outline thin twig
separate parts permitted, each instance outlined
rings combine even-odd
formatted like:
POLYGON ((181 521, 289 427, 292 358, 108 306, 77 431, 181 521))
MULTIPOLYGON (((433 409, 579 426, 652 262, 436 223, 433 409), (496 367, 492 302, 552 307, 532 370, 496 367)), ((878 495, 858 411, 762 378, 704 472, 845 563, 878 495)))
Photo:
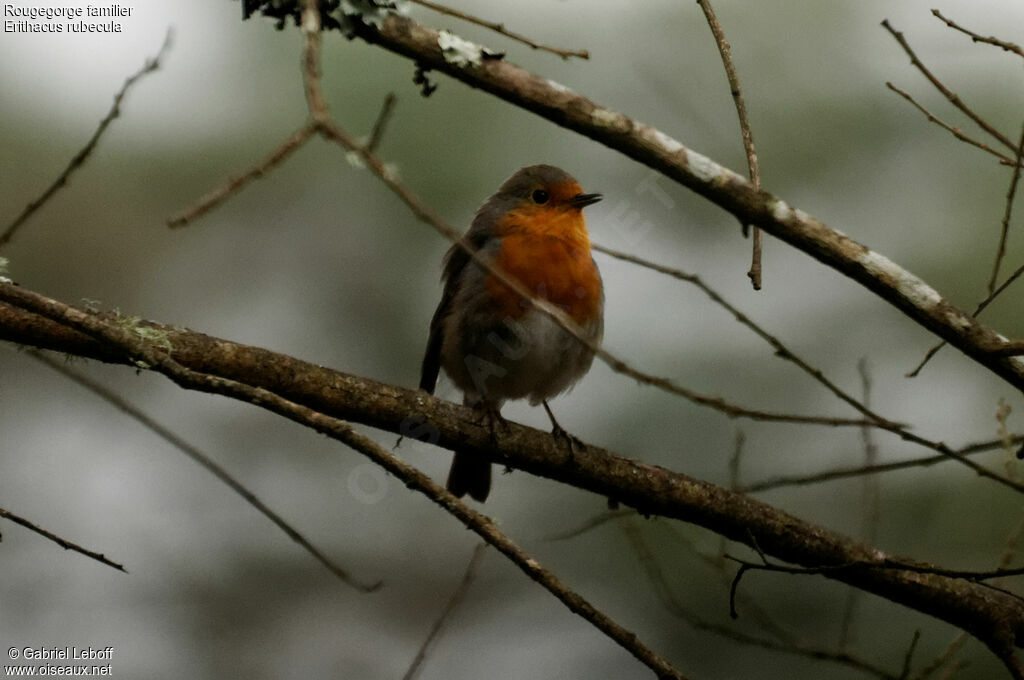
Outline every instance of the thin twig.
MULTIPOLYGON (((731 49, 709 0, 696 0, 705 16, 715 40, 725 69, 731 93, 738 116, 742 140, 747 160, 749 177, 756 191, 760 187, 759 165, 745 104, 742 94, 738 77, 731 54, 731 49)), ((753 232, 752 257, 751 267, 748 274, 754 290, 762 290, 762 240, 760 228, 755 225, 753 232)))
POLYGON ((302 64, 303 70, 303 82, 308 111, 313 122, 318 124, 328 120, 328 112, 320 81, 322 63, 321 58, 321 23, 318 4, 317 0, 302 0, 302 19, 301 26, 303 38, 302 64))
POLYGON ((0 518, 7 519, 28 529, 52 541, 66 550, 71 550, 77 552, 118 570, 127 573, 123 565, 114 562, 104 556, 103 554, 91 551, 46 530, 39 527, 31 522, 4 509, 0 508, 0 518))
POLYGON ((970 660, 954 659, 936 678, 936 680, 951 680, 962 670, 970 665, 970 660))
POLYGON ((1009 569, 1014 560, 1016 559, 1018 551, 1018 544, 1024 535, 1024 516, 1023 514, 1017 525, 1010 533, 1004 542, 1004 548, 998 565, 1000 569, 1009 569))
POLYGON ((947 88, 919 59, 901 32, 895 30, 886 19, 880 24, 894 37, 911 59, 911 63, 918 68, 921 72, 953 105, 959 109, 975 122, 979 127, 1010 149, 1016 150, 1014 143, 971 109, 954 93, 947 88))
MULTIPOLYGON (((731 491, 738 492, 740 488, 740 466, 746 440, 745 434, 741 429, 737 429, 734 441, 733 451, 728 462, 728 472, 729 488, 731 491)), ((728 546, 728 539, 724 536, 720 536, 718 550, 715 556, 715 561, 720 567, 724 567, 725 563, 725 556, 728 546)))
POLYGON ((484 542, 476 546, 468 563, 464 574, 458 586, 451 596, 433 625, 404 676, 402 680, 413 680, 426 657, 429 648, 437 638, 448 618, 461 602, 473 581, 475 577, 477 568, 481 561, 488 543, 484 542))
POLYGON ((374 592, 383 585, 380 581, 368 584, 359 582, 344 569, 333 562, 287 522, 202 451, 185 441, 179 436, 109 389, 38 350, 28 350, 27 354, 74 382, 128 415, 155 434, 179 450, 211 473, 271 521, 289 537, 343 582, 362 592, 374 592))
POLYGON ((384 99, 382 106, 365 147, 369 152, 374 153, 382 138, 387 125, 393 113, 396 100, 396 96, 393 92, 389 92, 384 99))
POLYGON ((932 14, 944 22, 950 27, 971 37, 973 42, 978 43, 985 43, 999 47, 1006 51, 1014 52, 1020 56, 1024 57, 1024 49, 1014 43, 1001 40, 991 36, 985 37, 971 31, 959 25, 953 21, 943 16, 938 9, 933 9, 932 14))
POLYGON ((168 220, 168 226, 172 228, 182 227, 202 216, 239 191, 254 180, 258 179, 285 160, 311 137, 315 130, 314 126, 307 123, 297 130, 264 159, 240 175, 231 178, 222 186, 210 192, 195 204, 168 220))
MULTIPOLYGON (((927 574, 965 580, 1024 603, 1024 597, 1008 589, 987 581, 1024 574, 1024 568, 1017 570, 1000 570, 984 572, 969 570, 950 570, 901 562, 887 559, 881 562, 870 560, 866 561, 831 564, 813 567, 795 567, 769 562, 762 552, 762 563, 755 563, 730 555, 725 556, 740 565, 733 582, 730 592, 730 612, 733 619, 738 618, 735 602, 740 582, 747 571, 761 571, 794 575, 826 576, 851 569, 873 568, 878 569, 891 569, 920 574, 927 574)), ((1016 662, 1015 652, 1004 657, 1003 653, 996 652, 1005 663, 1016 662)), ((1012 652, 1012 645, 1008 645, 1007 650, 1012 652)))
POLYGON ((978 148, 999 158, 1001 163, 1007 165, 1014 165, 1014 159, 967 135, 960 129, 943 121, 914 99, 912 95, 887 81, 886 86, 892 91, 897 93, 925 115, 928 121, 938 125, 949 132, 956 138, 978 148))
POLYGON ((163 42, 156 55, 147 59, 141 69, 128 77, 119 91, 115 94, 113 104, 107 114, 100 122, 90 139, 74 156, 57 178, 39 197, 29 203, 26 207, 0 235, 0 247, 9 242, 20 227, 60 189, 67 184, 72 174, 86 162, 109 125, 119 116, 121 103, 131 86, 144 76, 158 69, 163 58, 172 45, 173 30, 168 28, 163 42))
MULTIPOLYGON (((919 467, 926 467, 954 460, 946 455, 938 455, 895 462, 848 468, 837 468, 808 475, 790 476, 781 476, 742 486, 739 491, 743 493, 752 493, 790 486, 800 486, 871 474, 875 474, 919 467)), ((964 456, 991 450, 1002 446, 1000 439, 968 445, 959 449, 957 453, 964 456)), ((1015 435, 1012 440, 1018 444, 1024 443, 1024 435, 1015 435)))
POLYGON ((1004 212, 1001 223, 1000 237, 995 260, 988 286, 988 292, 990 296, 993 294, 1001 263, 1005 254, 1009 225, 1012 213, 1014 199, 1021 174, 1021 161, 1024 156, 1024 124, 1022 124, 1021 135, 1016 150, 1014 167, 1006 198, 1004 212))
POLYGON ((930 361, 947 343, 944 339, 927 350, 921 361, 910 371, 903 376, 907 378, 913 378, 918 376, 923 369, 930 361))
MULTIPOLYGON (((982 311, 1011 284, 1019 278, 1024 272, 1024 264, 1022 264, 994 291, 978 304, 971 316, 977 316, 982 311)), ((994 348, 989 352, 998 352, 998 349, 994 348)))
POLYGON ((1017 478, 1017 463, 1015 459, 1015 446, 1013 442, 1013 435, 1010 431, 1007 425, 1007 421, 1012 411, 1011 407, 1002 396, 997 399, 997 406, 995 416, 997 423, 997 433, 999 438, 1002 442, 1002 447, 1004 454, 1004 466, 1008 477, 1013 479, 1017 478))
POLYGON ((752 285, 755 290, 761 290, 762 286, 762 249, 763 237, 760 227, 755 226, 753 230, 751 267, 748 273, 748 277, 752 280, 752 285))
POLYGON ((740 480, 740 465, 744 447, 746 440, 746 436, 743 431, 738 429, 735 436, 733 453, 730 457, 728 466, 729 486, 730 490, 735 491, 740 487, 739 478, 740 480))
MULTIPOLYGON (((971 570, 949 569, 913 563, 886 557, 880 560, 869 560, 828 564, 817 566, 791 566, 770 562, 765 554, 754 545, 755 549, 761 558, 762 563, 755 563, 730 555, 725 556, 730 560, 739 564, 746 570, 763 571, 796 575, 827 575, 846 570, 870 568, 875 569, 890 569, 910 572, 918 574, 927 574, 968 581, 1003 593, 1024 603, 1024 597, 1000 586, 987 582, 1011 576, 1024 575, 1024 567, 1006 569, 999 567, 993 570, 971 570)), ((737 574, 736 581, 740 581, 740 574, 737 574)))
POLYGON ((913 655, 920 640, 921 634, 921 630, 915 630, 911 641, 905 654, 902 669, 899 678, 902 680, 906 680, 909 676, 912 666, 913 655))
POLYGON ((905 426, 887 419, 869 409, 860 401, 843 390, 826 378, 821 370, 810 365, 794 353, 777 338, 769 333, 726 300, 713 288, 696 275, 597 244, 592 244, 593 249, 606 255, 644 267, 694 285, 713 301, 734 316, 737 321, 748 328, 772 347, 776 356, 793 363, 840 399, 883 428, 895 431, 905 426))
MULTIPOLYGON (((879 488, 877 477, 867 476, 862 479, 862 511, 860 539, 870 544, 876 543, 877 529, 880 517, 879 488)), ((851 644, 854 620, 861 593, 860 589, 848 588, 840 626, 838 645, 840 649, 847 649, 851 644)), ((861 432, 864 454, 864 468, 877 464, 878 450, 873 438, 872 428, 862 428, 861 432)), ((857 362, 862 385, 862 399, 865 406, 870 407, 872 382, 867 360, 863 357, 857 362)), ((916 637, 911 649, 916 645, 916 637)), ((905 671, 900 677, 907 676, 905 671)))
POLYGON ((584 59, 589 59, 589 53, 585 50, 565 50, 544 45, 533 41, 526 37, 507 30, 502 23, 491 22, 427 0, 411 0, 415 3, 446 15, 453 16, 471 23, 482 26, 537 50, 545 51, 559 56, 564 60, 573 57, 584 59))

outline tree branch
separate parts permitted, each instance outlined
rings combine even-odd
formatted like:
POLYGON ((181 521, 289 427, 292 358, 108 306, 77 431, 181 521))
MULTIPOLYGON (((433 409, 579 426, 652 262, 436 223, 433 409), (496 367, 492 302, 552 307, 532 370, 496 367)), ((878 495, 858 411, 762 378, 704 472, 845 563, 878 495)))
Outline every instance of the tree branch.
MULTIPOLYGON (((408 487, 428 497, 496 548, 528 576, 546 589, 574 613, 582 617, 656 673, 660 680, 686 680, 683 675, 626 629, 567 586, 552 572, 541 565, 501 531, 491 519, 466 505, 424 473, 405 462, 353 428, 338 416, 293 399, 265 385, 252 383, 241 376, 228 376, 193 366, 182 360, 178 339, 193 334, 133 319, 126 324, 124 317, 109 318, 67 305, 5 282, 0 282, 0 299, 77 331, 111 348, 120 361, 143 370, 152 369, 164 375, 182 388, 212 394, 219 394, 258 406, 330 437, 361 453, 399 479, 408 487)), ((434 439, 433 424, 417 433, 402 431, 413 425, 407 415, 395 424, 403 434, 434 439)), ((307 379, 319 383, 333 372, 298 361, 294 368, 314 369, 318 374, 307 379)), ((248 365, 249 379, 273 370, 273 365, 248 365)), ((321 384, 319 389, 327 404, 333 403, 332 386, 321 384)), ((214 341, 222 350, 232 343, 214 341)), ((274 363, 277 359, 270 353, 262 358, 274 363)), ((234 364, 239 355, 233 352, 228 364, 234 364)), ((466 417, 473 418, 472 409, 464 409, 466 417)), ((235 345, 232 350, 245 352, 244 346, 235 345)), ((476 428, 489 430, 478 423, 476 428)))
MULTIPOLYGON (((245 385, 262 395, 254 403, 267 408, 267 394, 329 418, 350 420, 450 448, 456 446, 513 468, 549 478, 619 500, 645 514, 666 516, 693 523, 763 551, 779 560, 812 568, 852 565, 828 570, 826 575, 959 626, 982 640, 1004 660, 1008 649, 1024 645, 1024 603, 1003 594, 960 579, 905 569, 879 568, 894 561, 924 569, 928 566, 893 556, 755 500, 663 468, 629 460, 592 445, 570 454, 563 442, 547 433, 513 423, 495 433, 479 420, 472 409, 442 401, 417 390, 411 390, 325 369, 287 356, 185 330, 143 322, 144 335, 160 334, 176 364, 212 377, 201 389, 246 399, 218 385, 220 380, 245 385)), ((105 319, 104 315, 77 310, 5 282, 0 287, 0 338, 133 366, 141 359, 113 343, 101 341, 64 326, 72 309, 74 319, 105 319)), ((289 418, 294 414, 271 408, 289 418)), ((152 366, 152 356, 141 358, 152 366)))

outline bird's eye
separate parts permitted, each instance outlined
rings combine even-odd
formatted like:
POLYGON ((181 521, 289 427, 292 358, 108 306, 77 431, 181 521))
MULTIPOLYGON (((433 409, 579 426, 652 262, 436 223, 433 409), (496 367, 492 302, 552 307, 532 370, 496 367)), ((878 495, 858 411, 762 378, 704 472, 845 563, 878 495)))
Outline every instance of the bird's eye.
POLYGON ((549 193, 541 189, 536 189, 538 190, 533 191, 532 196, 533 201, 538 204, 542 204, 546 203, 549 199, 549 193))

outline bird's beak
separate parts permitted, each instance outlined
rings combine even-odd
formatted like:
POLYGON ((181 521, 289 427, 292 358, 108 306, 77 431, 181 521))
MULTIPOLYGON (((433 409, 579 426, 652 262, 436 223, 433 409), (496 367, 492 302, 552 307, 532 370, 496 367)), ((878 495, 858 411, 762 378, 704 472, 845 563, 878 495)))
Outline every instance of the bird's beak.
POLYGON ((569 204, 576 208, 581 209, 602 200, 603 195, 599 193, 580 193, 569 199, 569 204))

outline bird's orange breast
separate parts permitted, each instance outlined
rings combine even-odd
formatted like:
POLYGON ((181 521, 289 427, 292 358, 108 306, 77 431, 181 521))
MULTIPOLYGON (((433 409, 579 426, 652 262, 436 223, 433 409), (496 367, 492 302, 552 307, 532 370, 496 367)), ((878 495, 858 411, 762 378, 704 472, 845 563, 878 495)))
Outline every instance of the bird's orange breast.
MULTIPOLYGON (((589 240, 583 231, 584 240, 526 232, 514 232, 502 237, 502 245, 495 257, 494 264, 522 283, 531 294, 549 301, 562 309, 578 323, 585 324, 593 320, 602 310, 602 286, 600 276, 591 256, 589 240)), ((485 283, 500 313, 516 319, 531 308, 529 304, 492 275, 485 283)))

